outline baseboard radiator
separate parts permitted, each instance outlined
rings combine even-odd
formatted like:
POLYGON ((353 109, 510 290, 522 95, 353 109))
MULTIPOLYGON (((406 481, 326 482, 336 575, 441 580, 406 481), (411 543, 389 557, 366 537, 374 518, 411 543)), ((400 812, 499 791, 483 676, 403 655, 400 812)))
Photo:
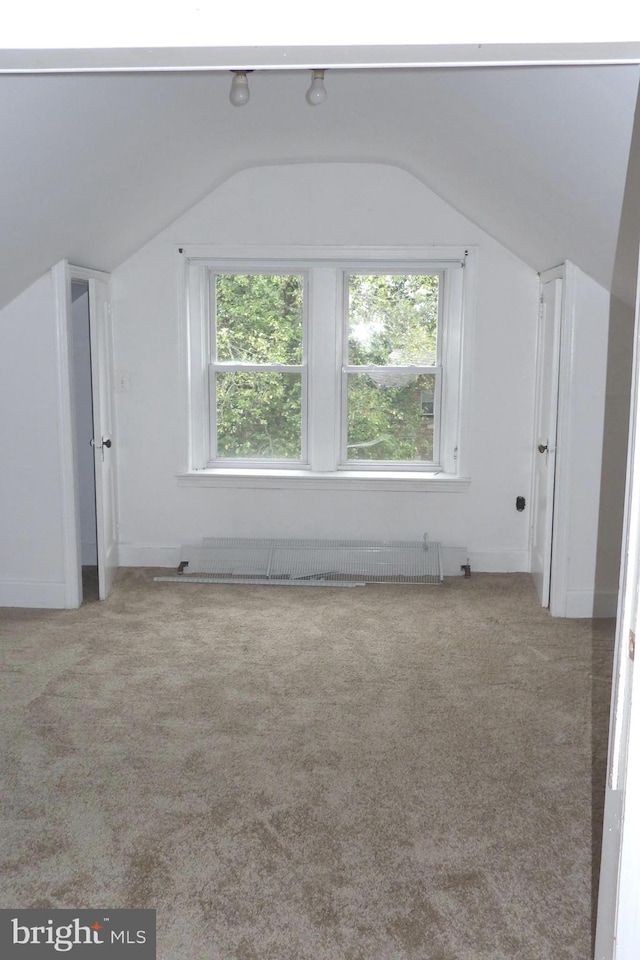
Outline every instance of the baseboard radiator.
POLYGON ((325 586, 356 586, 371 583, 439 584, 444 580, 439 543, 429 541, 425 535, 421 541, 379 541, 296 539, 204 538, 200 546, 184 547, 178 572, 171 576, 158 576, 153 579, 160 582, 244 583, 325 586))

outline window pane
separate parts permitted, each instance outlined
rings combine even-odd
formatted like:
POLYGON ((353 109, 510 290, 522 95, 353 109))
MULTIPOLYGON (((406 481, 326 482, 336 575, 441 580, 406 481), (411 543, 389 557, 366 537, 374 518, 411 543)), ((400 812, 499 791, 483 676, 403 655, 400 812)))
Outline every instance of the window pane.
POLYGON ((299 275, 268 275, 216 274, 215 280, 216 360, 255 363, 273 363, 302 364, 303 312, 303 277, 299 275))
POLYGON ((302 393, 302 378, 300 374, 247 372, 216 372, 217 457, 300 461, 301 455, 302 393))
POLYGON ((436 386, 436 374, 410 375, 387 370, 371 374, 352 374, 348 376, 348 404, 347 457, 349 461, 433 461, 434 444, 434 401, 436 386))
POLYGON ((399 275, 350 275, 348 281, 348 364, 402 365, 411 364, 435 366, 437 362, 437 344, 439 276, 403 274, 399 275))

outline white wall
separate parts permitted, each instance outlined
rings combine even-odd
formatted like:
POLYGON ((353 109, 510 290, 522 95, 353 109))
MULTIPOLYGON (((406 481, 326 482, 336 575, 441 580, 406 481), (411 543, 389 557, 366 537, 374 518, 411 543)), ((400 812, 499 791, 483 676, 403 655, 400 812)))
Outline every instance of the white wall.
POLYGON ((0 312, 0 448, 2 455, 0 474, 0 606, 20 606, 61 607, 65 605, 62 478, 60 455, 60 383, 58 373, 58 345, 51 276, 48 272, 0 312))
POLYGON ((468 547, 473 568, 480 570, 527 570, 529 511, 515 511, 516 495, 529 497, 533 406, 535 337, 538 283, 535 273, 409 174, 388 165, 327 163, 282 165, 250 169, 238 173, 147 244, 112 273, 116 371, 125 374, 126 389, 117 394, 121 554, 122 565, 177 565, 182 544, 198 542, 203 535, 338 536, 366 538, 419 538, 423 531, 446 544, 468 547), (478 245, 479 251, 473 358, 470 369, 473 385, 469 435, 470 490, 454 493, 416 493, 259 490, 179 487, 175 476, 186 464, 184 345, 179 319, 179 258, 175 244, 225 244, 478 245))

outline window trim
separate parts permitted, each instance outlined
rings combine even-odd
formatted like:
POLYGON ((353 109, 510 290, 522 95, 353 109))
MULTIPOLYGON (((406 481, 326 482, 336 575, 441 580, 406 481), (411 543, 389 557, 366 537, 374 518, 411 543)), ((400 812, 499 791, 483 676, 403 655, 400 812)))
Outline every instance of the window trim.
MULTIPOLYGON (((184 464, 177 474, 180 485, 236 486, 266 488, 296 485, 318 488, 371 489, 461 490, 469 487, 467 448, 470 383, 468 371, 472 347, 477 248, 464 246, 420 246, 374 247, 296 245, 292 246, 175 244, 180 270, 180 310, 183 328, 182 368, 187 387, 187 440, 184 464), (318 419, 310 405, 308 425, 309 449, 318 448, 318 436, 324 435, 323 454, 316 462, 284 464, 253 463, 234 461, 223 466, 208 466, 209 421, 207 403, 210 346, 208 284, 201 279, 214 267, 221 271, 247 271, 251 260, 262 270, 308 272, 309 307, 306 312, 308 352, 317 350, 326 330, 313 320, 314 306, 331 297, 331 308, 342 316, 343 291, 336 295, 334 284, 323 290, 323 267, 339 271, 360 270, 445 272, 447 278, 457 276, 458 283, 444 282, 444 316, 457 316, 460 322, 443 324, 441 402, 450 415, 449 432, 456 437, 456 446, 443 453, 441 465, 425 471, 423 464, 341 462, 340 379, 342 375, 342 324, 337 323, 331 333, 336 339, 331 388, 335 400, 331 409, 318 419), (333 439, 331 464, 327 452, 329 431, 333 439), (206 383, 201 371, 207 371, 206 383)), ((309 397, 318 386, 317 375, 312 364, 307 372, 309 397)))
POLYGON ((443 473, 352 471, 318 472, 303 470, 204 469, 193 471, 185 471, 175 474, 180 487, 201 487, 247 489, 274 489, 289 490, 293 488, 303 488, 311 490, 335 490, 392 492, 441 493, 458 493, 468 491, 471 481, 469 477, 447 475, 443 473))

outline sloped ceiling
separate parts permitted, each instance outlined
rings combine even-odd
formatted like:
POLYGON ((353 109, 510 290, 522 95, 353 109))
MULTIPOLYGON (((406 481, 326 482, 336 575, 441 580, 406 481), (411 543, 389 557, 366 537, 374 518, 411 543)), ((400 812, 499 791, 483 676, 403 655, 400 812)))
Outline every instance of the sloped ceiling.
POLYGON ((251 100, 246 107, 234 108, 228 103, 229 73, 1 76, 0 81, 0 305, 6 303, 63 256, 78 264, 110 270, 237 170, 253 165, 311 160, 381 162, 397 165, 409 171, 535 269, 542 270, 568 258, 609 289, 611 283, 640 72, 637 65, 335 70, 327 72, 328 101, 314 109, 305 103, 308 72, 257 71, 250 76, 251 100))

